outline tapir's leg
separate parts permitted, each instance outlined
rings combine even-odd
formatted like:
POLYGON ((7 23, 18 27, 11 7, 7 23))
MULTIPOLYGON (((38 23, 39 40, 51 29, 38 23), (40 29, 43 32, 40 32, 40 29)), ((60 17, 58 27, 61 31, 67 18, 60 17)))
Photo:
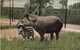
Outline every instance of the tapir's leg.
POLYGON ((39 33, 40 35, 40 39, 41 37, 40 41, 43 41, 44 39, 44 33, 39 33))
POLYGON ((60 39, 59 38, 59 32, 55 32, 56 36, 56 40, 60 39))
POLYGON ((50 33, 50 39, 53 40, 54 36, 53 34, 55 33, 50 33))

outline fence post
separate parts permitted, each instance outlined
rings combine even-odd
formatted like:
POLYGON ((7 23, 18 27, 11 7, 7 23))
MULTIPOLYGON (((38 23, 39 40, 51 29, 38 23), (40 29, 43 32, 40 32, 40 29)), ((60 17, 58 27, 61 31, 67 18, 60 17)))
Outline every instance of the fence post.
POLYGON ((67 4, 68 6, 68 0, 66 0, 67 2, 66 1, 65 13, 65 26, 64 27, 66 28, 67 19, 68 9, 67 4))

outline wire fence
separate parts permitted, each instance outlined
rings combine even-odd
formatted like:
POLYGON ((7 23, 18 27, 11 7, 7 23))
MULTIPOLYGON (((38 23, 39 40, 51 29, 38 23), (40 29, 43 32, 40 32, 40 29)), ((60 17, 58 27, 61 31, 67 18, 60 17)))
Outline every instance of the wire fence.
MULTIPOLYGON (((56 40, 50 41, 46 41, 46 40, 42 42, 38 41, 40 39, 36 39, 39 37, 34 38, 37 40, 31 41, 32 40, 27 40, 23 41, 22 39, 18 40, 15 38, 17 38, 16 25, 17 22, 16 22, 19 17, 23 16, 23 15, 25 11, 24 4, 25 6, 25 0, 15 0, 17 1, 13 0, 0 0, 0 39, 2 40, 0 40, 2 44, 0 47, 1 47, 1 50, 15 50, 13 49, 18 50, 80 50, 80 44, 77 43, 79 43, 78 40, 80 40, 80 36, 79 36, 80 34, 77 34, 76 36, 76 34, 72 32, 71 34, 67 33, 69 34, 64 34, 63 38, 62 35, 63 35, 62 33, 60 41, 54 41, 56 40), (11 41, 7 41, 6 39, 13 40, 11 41), (76 38, 77 40, 77 41, 75 40, 76 38), (1 39, 2 38, 4 39, 1 39)), ((38 12, 41 10, 37 9, 32 13, 35 14, 33 13, 38 14, 44 16, 56 16, 60 17, 63 22, 65 23, 65 28, 66 26, 66 24, 76 24, 80 25, 80 9, 78 5, 80 5, 80 4, 77 4, 78 2, 71 5, 68 5, 68 2, 70 3, 68 0, 67 3, 66 1, 67 5, 64 6, 64 4, 60 4, 58 0, 56 0, 58 1, 54 0, 54 2, 51 2, 50 5, 48 5, 49 3, 44 4, 48 6, 45 6, 45 9, 43 6, 42 11, 43 12, 38 12), (75 8, 76 7, 78 8, 75 8), (42 14, 39 14, 40 13, 42 14)), ((35 9, 34 7, 32 11, 31 9, 31 12, 35 9)), ((72 2, 74 2, 73 0, 72 2)), ((20 36, 19 38, 21 38, 20 36)))

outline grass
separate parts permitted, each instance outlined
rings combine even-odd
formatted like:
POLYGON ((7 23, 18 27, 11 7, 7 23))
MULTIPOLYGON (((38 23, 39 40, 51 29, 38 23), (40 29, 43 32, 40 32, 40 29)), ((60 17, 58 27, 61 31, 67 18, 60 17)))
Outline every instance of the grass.
POLYGON ((5 17, 5 19, 10 17, 8 16, 0 16, 0 19, 4 19, 5 17))
POLYGON ((11 25, 2 25, 4 26, 0 26, 0 29, 7 29, 12 28, 16 28, 16 26, 14 25, 9 26, 11 25))
POLYGON ((20 40, 16 40, 16 39, 12 41, 8 41, 5 39, 1 39, 1 45, 0 43, 1 47, 1 50, 80 50, 80 34, 78 33, 71 32, 67 32, 65 33, 60 35, 60 40, 55 41, 57 40, 54 39, 53 41, 45 41, 41 42, 38 40, 32 40, 34 41, 28 40, 24 40, 26 41, 20 40))

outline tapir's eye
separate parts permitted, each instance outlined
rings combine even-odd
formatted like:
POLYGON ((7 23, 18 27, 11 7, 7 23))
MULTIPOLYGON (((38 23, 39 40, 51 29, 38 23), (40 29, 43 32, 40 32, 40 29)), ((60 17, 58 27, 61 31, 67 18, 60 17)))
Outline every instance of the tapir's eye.
POLYGON ((31 21, 33 21, 35 24, 36 20, 37 19, 35 19, 31 21))
POLYGON ((24 28, 22 27, 24 26, 20 25, 16 28, 24 28))

